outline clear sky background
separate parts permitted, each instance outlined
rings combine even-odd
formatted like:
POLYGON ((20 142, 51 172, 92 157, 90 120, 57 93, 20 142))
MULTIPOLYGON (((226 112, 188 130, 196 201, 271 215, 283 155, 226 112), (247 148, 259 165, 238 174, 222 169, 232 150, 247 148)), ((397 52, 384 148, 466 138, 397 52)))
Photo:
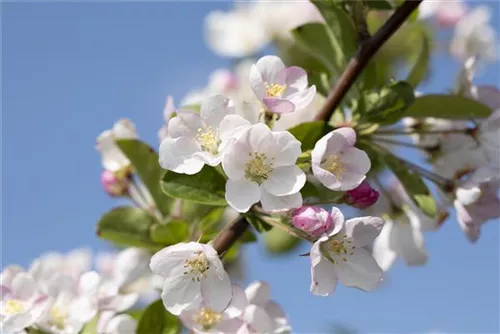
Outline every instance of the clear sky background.
MULTIPOLYGON (((67 251, 75 247, 88 246, 97 251, 109 247, 95 237, 94 228, 100 216, 118 203, 101 191, 99 181, 101 169, 99 157, 94 148, 96 136, 120 118, 127 117, 135 122, 142 139, 157 146, 156 132, 162 124, 162 111, 166 95, 171 94, 178 100, 191 88, 204 86, 211 71, 216 68, 229 66, 231 61, 213 56, 202 41, 202 19, 210 9, 231 7, 228 3, 189 2, 139 3, 12 3, 2 3, 2 117, 1 122, 2 168, 1 249, 2 267, 13 262, 28 266, 32 259, 49 250, 67 251)), ((336 322, 366 333, 418 333, 436 331, 451 333, 499 333, 499 222, 492 222, 484 226, 482 237, 475 246, 467 242, 454 219, 449 219, 440 231, 426 236, 431 259, 424 268, 408 268, 398 262, 390 273, 383 288, 371 294, 342 287, 331 297, 315 297, 309 294, 309 259, 295 255, 308 250, 306 245, 295 254, 277 258, 268 257, 260 244, 246 249, 247 280, 262 279, 271 282, 273 296, 286 309, 296 333, 327 333, 336 322)), ((424 91, 444 91, 454 79, 457 64, 444 57, 435 57, 433 79, 424 91)), ((483 70, 476 81, 498 85, 500 68, 496 64, 483 70)), ((489 2, 496 27, 499 23, 499 3, 489 2)))

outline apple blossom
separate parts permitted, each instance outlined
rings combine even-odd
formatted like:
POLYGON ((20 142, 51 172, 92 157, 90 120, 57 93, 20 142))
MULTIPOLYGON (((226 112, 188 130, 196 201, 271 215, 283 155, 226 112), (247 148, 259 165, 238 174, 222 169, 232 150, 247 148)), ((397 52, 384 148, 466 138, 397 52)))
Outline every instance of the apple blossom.
POLYGON ((460 226, 468 238, 472 242, 476 242, 479 237, 481 225, 489 219, 500 217, 500 200, 498 197, 498 191, 500 187, 500 180, 495 172, 486 168, 480 168, 473 173, 471 177, 460 186, 455 192, 456 198, 454 201, 454 206, 457 212, 457 218, 460 226))
MULTIPOLYGON (((487 159, 489 163, 493 168, 500 169, 500 105, 485 121, 481 123, 478 134, 477 138, 479 141, 487 159)), ((500 93, 497 93, 497 98, 500 98, 500 93)))
POLYGON ((232 293, 231 282, 216 251, 211 245, 191 242, 187 243, 180 243, 162 249, 151 258, 150 265, 152 272, 164 278, 163 289, 161 296, 166 309, 174 315, 180 315, 184 310, 194 309, 200 306, 202 302, 213 310, 219 312, 223 311, 230 302, 232 293))
POLYGON ((347 204, 359 209, 364 209, 372 205, 377 201, 379 196, 379 192, 370 186, 370 184, 365 180, 357 187, 351 190, 347 191, 345 200, 347 204))
POLYGON ((160 142, 165 138, 167 137, 168 131, 168 124, 170 120, 176 111, 176 109, 174 105, 174 100, 172 96, 167 96, 163 112, 164 126, 158 131, 158 135, 160 142))
POLYGON ((324 209, 319 207, 309 206, 302 206, 302 207, 294 211, 292 215, 292 225, 299 229, 304 231, 313 236, 319 236, 329 230, 333 223, 333 220, 328 211, 324 209))
POLYGON ((23 329, 32 325, 37 321, 47 309, 49 300, 47 295, 41 293, 38 288, 34 279, 28 274, 14 267, 6 267, 2 273, 2 278, 0 284, 1 301, 0 312, 0 329, 2 333, 14 333, 22 331, 23 329))
POLYGON ((442 26, 453 26, 466 14, 467 10, 467 6, 465 2, 461 0, 454 0, 445 2, 437 1, 427 0, 423 1, 419 7, 419 18, 425 19, 434 16, 438 24, 442 26))
POLYGON ((363 217, 351 219, 344 223, 344 217, 340 210, 333 207, 331 213, 333 225, 330 231, 322 235, 313 245, 310 252, 311 264, 311 280, 310 292, 316 295, 326 296, 335 291, 338 279, 343 284, 350 287, 355 287, 365 291, 374 290, 382 280, 383 272, 373 257, 364 247, 369 245, 379 234, 383 224, 383 220, 377 217, 363 217))
POLYGON ((345 127, 332 131, 320 139, 316 144, 311 154, 312 170, 317 179, 326 187, 332 190, 350 190, 358 187, 366 177, 366 173, 370 170, 371 164, 370 160, 365 152, 355 147, 356 135, 353 129, 345 127))
POLYGON ((231 101, 220 95, 214 95, 203 102, 201 108, 200 115, 194 112, 184 111, 178 111, 177 116, 171 119, 168 126, 168 132, 169 136, 163 140, 160 146, 159 159, 160 165, 164 168, 178 173, 191 174, 195 174, 199 172, 204 164, 215 166, 221 162, 222 156, 222 150, 218 149, 221 144, 225 129, 220 128, 221 124, 226 115, 234 114, 234 107, 231 101))
POLYGON ((107 193, 111 196, 123 196, 127 194, 130 180, 130 174, 123 175, 119 175, 119 173, 114 173, 108 170, 104 169, 101 174, 101 184, 106 193, 107 193))
POLYGON ((301 153, 301 143, 288 132, 284 131, 278 132, 272 132, 265 124, 259 123, 246 128, 228 147, 223 159, 222 165, 227 177, 225 197, 229 205, 239 212, 247 212, 252 205, 260 201, 265 211, 277 211, 300 207, 302 203, 302 197, 299 190, 305 185, 306 177, 303 171, 294 164, 301 153))
POLYGON ((294 66, 287 68, 280 58, 275 56, 264 56, 258 60, 256 64, 252 66, 250 73, 250 81, 252 89, 257 97, 263 104, 265 110, 280 114, 284 114, 289 113, 306 108, 310 105, 316 93, 316 88, 314 85, 308 88, 308 83, 307 74, 302 68, 294 66))
POLYGON ((137 329, 137 322, 134 318, 127 314, 120 314, 110 319, 103 331, 98 333, 107 334, 135 334, 137 329))
POLYGON ((112 129, 102 132, 97 139, 97 150, 100 151, 103 168, 114 173, 128 173, 128 169, 130 168, 130 162, 126 156, 121 151, 114 141, 118 139, 134 139, 138 136, 134 125, 129 119, 121 119, 114 124, 112 129))

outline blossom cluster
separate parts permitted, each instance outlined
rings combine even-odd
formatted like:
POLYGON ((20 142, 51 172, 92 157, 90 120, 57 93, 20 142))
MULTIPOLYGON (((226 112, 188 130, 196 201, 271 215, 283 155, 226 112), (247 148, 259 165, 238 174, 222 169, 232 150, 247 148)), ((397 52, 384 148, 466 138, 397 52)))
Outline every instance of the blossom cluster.
POLYGON ((46 333, 63 334, 78 334, 86 324, 95 319, 98 333, 109 334, 135 333, 137 324, 135 319, 123 312, 131 309, 142 298, 151 298, 155 293, 152 287, 153 277, 148 267, 148 263, 151 256, 148 251, 138 248, 129 248, 118 253, 106 253, 98 254, 95 265, 97 270, 91 270, 91 253, 85 249, 78 249, 66 254, 48 253, 33 261, 28 269, 14 265, 5 267, 1 274, 0 281, 2 304, 0 316, 1 333, 23 333, 26 328, 31 327, 46 333))

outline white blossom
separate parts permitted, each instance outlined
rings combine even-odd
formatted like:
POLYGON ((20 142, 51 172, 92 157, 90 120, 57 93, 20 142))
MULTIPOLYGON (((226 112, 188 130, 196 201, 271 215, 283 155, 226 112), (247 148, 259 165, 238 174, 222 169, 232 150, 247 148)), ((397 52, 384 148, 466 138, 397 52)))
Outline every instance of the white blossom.
POLYGON ((104 169, 117 173, 125 173, 130 166, 130 162, 126 156, 124 155, 116 144, 115 140, 120 139, 136 139, 138 136, 134 125, 129 119, 121 119, 115 123, 112 129, 102 132, 97 139, 97 149, 101 155, 102 164, 104 169))

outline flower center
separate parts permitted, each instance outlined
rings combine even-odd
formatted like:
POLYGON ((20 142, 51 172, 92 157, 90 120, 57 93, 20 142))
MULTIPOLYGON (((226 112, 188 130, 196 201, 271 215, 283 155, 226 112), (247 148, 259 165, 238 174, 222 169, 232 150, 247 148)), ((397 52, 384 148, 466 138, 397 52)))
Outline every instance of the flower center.
POLYGON ((25 311, 24 303, 20 300, 16 299, 11 299, 7 301, 6 302, 2 308, 2 313, 7 314, 17 314, 25 311))
POLYGON ((68 316, 68 313, 60 308, 59 306, 55 306, 53 307, 52 307, 49 313, 50 319, 50 323, 59 329, 64 329, 68 316))
POLYGON ((184 261, 184 268, 187 270, 183 272, 185 275, 190 274, 192 275, 192 281, 200 281, 201 279, 206 277, 206 272, 210 269, 209 263, 204 253, 200 251, 195 253, 195 256, 191 258, 184 261))
POLYGON ((347 262, 347 258, 346 255, 354 255, 355 246, 352 245, 352 240, 345 235, 337 236, 331 239, 324 243, 324 248, 329 254, 334 256, 328 258, 335 264, 335 257, 340 257, 341 261, 347 262))
POLYGON ((271 84, 266 82, 265 84, 267 97, 268 96, 271 97, 281 97, 284 93, 287 87, 287 85, 271 84))
POLYGON ((194 316, 193 320, 202 327, 204 331, 208 331, 220 322, 222 318, 222 316, 220 313, 216 312, 209 308, 207 308, 203 307, 198 314, 194 316))
POLYGON ((341 160, 340 156, 336 155, 331 155, 326 158, 326 160, 322 163, 322 167, 331 173, 336 176, 337 179, 340 179, 342 175, 346 170, 344 165, 342 161, 341 160))
POLYGON ((272 161, 270 162, 267 161, 267 155, 264 153, 258 153, 250 153, 251 159, 246 163, 245 170, 245 178, 254 182, 260 184, 265 181, 273 170, 273 166, 272 161))
POLYGON ((211 153, 215 155, 218 153, 218 147, 220 143, 218 136, 218 132, 211 127, 207 126, 197 130, 196 140, 201 146, 203 150, 211 153))

